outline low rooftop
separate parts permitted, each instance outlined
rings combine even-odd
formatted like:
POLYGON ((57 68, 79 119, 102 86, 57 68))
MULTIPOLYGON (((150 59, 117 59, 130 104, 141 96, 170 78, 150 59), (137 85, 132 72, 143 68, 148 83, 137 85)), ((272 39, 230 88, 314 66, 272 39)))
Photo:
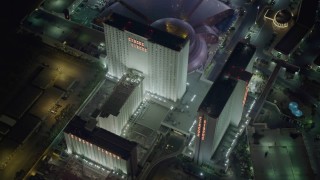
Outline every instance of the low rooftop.
POLYGON ((46 68, 42 68, 40 72, 32 82, 32 84, 41 89, 47 89, 50 85, 51 87, 59 74, 59 71, 57 70, 46 68))
POLYGON ((8 138, 20 144, 24 143, 28 138, 39 126, 41 122, 42 121, 38 118, 29 114, 27 114, 15 125, 7 135, 7 139, 8 138))
POLYGON ((9 104, 7 109, 5 112, 5 114, 16 119, 20 119, 24 114, 32 105, 35 101, 39 98, 43 91, 40 89, 30 85, 29 85, 23 89, 9 104))
POLYGON ((100 116, 103 117, 108 117, 111 113, 111 115, 116 116, 119 114, 122 107, 130 96, 136 87, 139 86, 143 79, 144 78, 141 73, 136 73, 132 71, 128 71, 127 74, 123 75, 122 77, 114 89, 112 93, 102 107, 100 116))
POLYGON ((36 103, 35 102, 29 111, 29 113, 43 120, 48 116, 51 110, 61 97, 62 97, 64 93, 65 92, 61 90, 54 87, 51 87, 44 91, 43 95, 38 99, 36 103))
POLYGON ((58 42, 63 43, 65 42, 67 46, 71 47, 89 55, 93 57, 99 58, 100 55, 105 53, 105 48, 100 49, 99 47, 100 43, 104 43, 104 33, 81 25, 76 23, 71 23, 67 20, 45 11, 41 9, 36 10, 38 11, 33 11, 28 17, 21 22, 21 27, 36 34, 57 40, 58 42))
POLYGON ((300 9, 299 14, 297 19, 297 23, 306 27, 307 28, 312 28, 313 24, 314 25, 316 18, 316 12, 318 5, 318 0, 302 0, 300 7, 300 9))
POLYGON ((298 24, 295 24, 284 36, 276 45, 274 48, 277 51, 281 52, 281 53, 286 55, 290 54, 297 45, 303 38, 307 33, 309 29, 305 27, 298 24))
POLYGON ((310 164, 307 151, 301 133, 299 133, 294 129, 268 129, 261 127, 255 129, 256 134, 249 133, 249 138, 251 155, 253 163, 254 173, 255 179, 264 179, 268 180, 277 179, 315 179, 315 177, 310 164))
POLYGON ((69 9, 67 8, 74 3, 75 0, 45 0, 42 4, 43 8, 51 12, 62 13, 65 9, 69 9))

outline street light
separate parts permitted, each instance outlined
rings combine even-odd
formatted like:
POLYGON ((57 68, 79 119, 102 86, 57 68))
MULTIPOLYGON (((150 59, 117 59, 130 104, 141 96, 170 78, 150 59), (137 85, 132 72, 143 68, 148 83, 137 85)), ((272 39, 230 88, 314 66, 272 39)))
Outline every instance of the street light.
POLYGON ((257 16, 256 14, 255 24, 257 24, 258 14, 259 16, 259 10, 260 6, 257 6, 257 16))

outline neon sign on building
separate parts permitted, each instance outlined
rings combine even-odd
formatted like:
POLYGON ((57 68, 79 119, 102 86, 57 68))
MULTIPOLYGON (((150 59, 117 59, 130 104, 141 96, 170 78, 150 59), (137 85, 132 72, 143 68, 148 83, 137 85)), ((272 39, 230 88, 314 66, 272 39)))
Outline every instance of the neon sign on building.
POLYGON ((128 37, 128 41, 131 42, 131 47, 132 47, 144 52, 147 52, 147 48, 145 46, 144 48, 144 43, 135 39, 128 37))
POLYGON ((242 103, 244 107, 246 101, 249 89, 248 83, 247 81, 246 86, 244 97, 242 103))
POLYGON ((205 118, 203 122, 202 135, 201 140, 203 141, 205 138, 206 126, 206 122, 205 118))
POLYGON ((203 141, 205 139, 206 125, 206 119, 203 119, 203 116, 199 116, 198 123, 197 132, 197 136, 203 141), (203 126, 202 124, 203 122, 203 126))
POLYGON ((201 130, 202 116, 199 116, 198 123, 197 132, 197 136, 200 137, 201 131, 201 130))

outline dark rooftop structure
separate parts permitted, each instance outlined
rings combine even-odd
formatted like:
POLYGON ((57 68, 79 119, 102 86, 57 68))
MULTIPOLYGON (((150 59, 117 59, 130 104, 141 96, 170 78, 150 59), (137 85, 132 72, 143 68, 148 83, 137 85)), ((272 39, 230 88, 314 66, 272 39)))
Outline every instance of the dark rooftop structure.
POLYGON ((253 45, 242 43, 244 42, 239 42, 236 46, 227 61, 227 62, 219 75, 217 79, 213 84, 198 109, 198 111, 204 111, 208 113, 210 117, 214 118, 218 118, 228 100, 234 89, 238 81, 238 80, 249 81, 252 75, 251 73, 245 71, 245 70, 249 63, 256 49, 253 45))
POLYGON ((105 17, 104 16, 111 11, 116 12, 125 16, 146 24, 151 23, 160 19, 167 18, 175 18, 179 19, 184 20, 194 27, 196 27, 202 24, 207 24, 210 26, 214 25, 217 23, 227 15, 233 14, 233 10, 229 6, 222 2, 217 0, 203 1, 205 0, 186 0, 182 1, 162 0, 147 0, 149 1, 141 0, 122 0, 116 2, 104 10, 101 16, 105 17))
POLYGON ((64 9, 67 9, 71 4, 72 6, 72 2, 73 4, 75 0, 45 0, 47 1, 43 1, 43 3, 41 5, 43 8, 51 12, 59 13, 63 13, 64 9))
POLYGON ((14 126, 8 134, 7 137, 8 138, 20 144, 24 143, 28 138, 39 126, 41 122, 41 120, 36 117, 29 114, 27 114, 14 126))
POLYGON ((138 75, 136 75, 130 76, 133 74, 128 73, 127 74, 123 76, 120 80, 110 96, 104 104, 101 109, 101 113, 100 116, 103 117, 108 117, 111 113, 111 115, 116 116, 119 114, 122 107, 135 89, 142 81, 143 77, 138 75))
POLYGON ((65 74, 60 74, 57 78, 55 82, 54 83, 54 87, 55 87, 64 91, 66 91, 70 90, 73 85, 77 83, 76 79, 70 76, 68 76, 65 74))
POLYGON ((290 11, 286 9, 284 9, 279 11, 278 11, 276 15, 276 21, 279 23, 286 23, 290 21, 292 17, 292 16, 290 11))
POLYGON ((1 122, 8 125, 8 126, 12 127, 16 124, 16 120, 14 120, 14 119, 9 117, 5 115, 0 115, 0 122, 1 122))
POLYGON ((113 13, 112 13, 106 18, 105 23, 121 30, 126 30, 138 35, 146 38, 150 41, 161 45, 165 47, 167 47, 176 51, 180 51, 188 41, 188 38, 184 38, 186 39, 180 37, 158 29, 154 28, 150 26, 128 18, 119 14, 113 13))
POLYGON ((0 165, 3 166, 9 161, 8 160, 9 156, 13 154, 13 153, 17 148, 20 145, 14 141, 9 139, 5 137, 1 140, 0 145, 0 165))
POLYGON ((59 71, 47 68, 43 68, 40 72, 32 82, 32 84, 41 89, 46 89, 50 86, 52 86, 58 75, 59 71))
POLYGON ((314 26, 316 16, 316 12, 318 5, 318 1, 316 0, 302 0, 300 7, 299 14, 297 19, 297 23, 306 27, 306 28, 310 28, 314 26))
POLYGON ((30 86, 25 87, 9 104, 7 109, 5 112, 5 114, 16 119, 20 119, 24 114, 32 105, 40 96, 42 94, 42 90, 33 86, 29 85, 30 86))
MULTIPOLYGON (((41 8, 36 11, 33 11, 25 20, 21 22, 21 27, 38 35, 53 39, 61 43, 66 41, 68 46, 78 50, 92 57, 99 58, 100 55, 105 53, 104 51, 100 50, 97 45, 104 41, 104 35, 103 33, 81 25, 77 23, 72 23, 52 13, 41 8)), ((58 1, 64 1, 60 0, 58 1)))
POLYGON ((307 33, 310 30, 306 28, 305 27, 298 24, 295 24, 284 36, 276 45, 274 49, 286 55, 290 54, 292 51, 303 38, 307 33))
MULTIPOLYGON (((164 0, 158 1, 160 0, 119 0, 104 9, 94 21, 94 25, 93 27, 103 31, 102 25, 103 19, 113 12, 121 15, 140 23, 148 25, 156 29, 185 38, 189 38, 189 47, 188 72, 194 71, 207 61, 207 54, 209 49, 208 45, 217 43, 218 41, 219 31, 226 31, 228 25, 225 23, 230 21, 234 13, 233 9, 224 3, 218 0, 186 0, 180 1, 164 0)), ((163 38, 160 36, 155 40, 159 40, 165 44, 158 43, 161 45, 168 47, 167 38, 163 38)), ((176 47, 176 43, 173 38, 169 43, 176 47)))
POLYGON ((97 118, 101 112, 102 111, 96 108, 92 113, 91 116, 93 118, 97 118))
POLYGON ((320 54, 319 54, 314 61, 314 65, 315 64, 318 66, 320 66, 320 54))
POLYGON ((6 135, 10 130, 10 126, 2 122, 0 122, 0 134, 6 135))
POLYGON ((42 95, 37 101, 37 102, 33 104, 29 111, 29 113, 43 120, 47 117, 50 112, 50 111, 63 95, 64 93, 65 92, 61 90, 54 87, 49 87, 51 88, 46 89, 42 95))
POLYGON ((298 17, 296 23, 284 36, 277 44, 274 49, 282 53, 282 54, 289 55, 313 26, 315 22, 316 12, 318 4, 317 0, 302 0, 299 11, 298 17))
POLYGON ((86 121, 82 120, 79 116, 75 116, 73 120, 69 122, 69 123, 63 132, 72 134, 93 144, 97 146, 121 157, 121 158, 126 160, 130 158, 131 154, 132 151, 136 148, 137 144, 137 143, 128 140, 110 132, 106 130, 96 127, 91 131, 89 131, 85 128, 86 124, 86 121))

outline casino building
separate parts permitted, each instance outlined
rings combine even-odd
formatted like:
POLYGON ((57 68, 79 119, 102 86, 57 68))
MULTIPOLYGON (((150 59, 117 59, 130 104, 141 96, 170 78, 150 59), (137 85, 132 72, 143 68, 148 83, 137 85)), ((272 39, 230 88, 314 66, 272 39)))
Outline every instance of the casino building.
POLYGON ((251 45, 239 42, 231 54, 227 62, 216 81, 211 87, 198 109, 197 127, 196 131, 194 160, 197 164, 210 163, 213 154, 217 148, 230 124, 231 124, 237 127, 241 120, 244 103, 245 103, 248 91, 248 82, 250 81, 252 74, 253 62, 251 60, 256 48, 251 45))

